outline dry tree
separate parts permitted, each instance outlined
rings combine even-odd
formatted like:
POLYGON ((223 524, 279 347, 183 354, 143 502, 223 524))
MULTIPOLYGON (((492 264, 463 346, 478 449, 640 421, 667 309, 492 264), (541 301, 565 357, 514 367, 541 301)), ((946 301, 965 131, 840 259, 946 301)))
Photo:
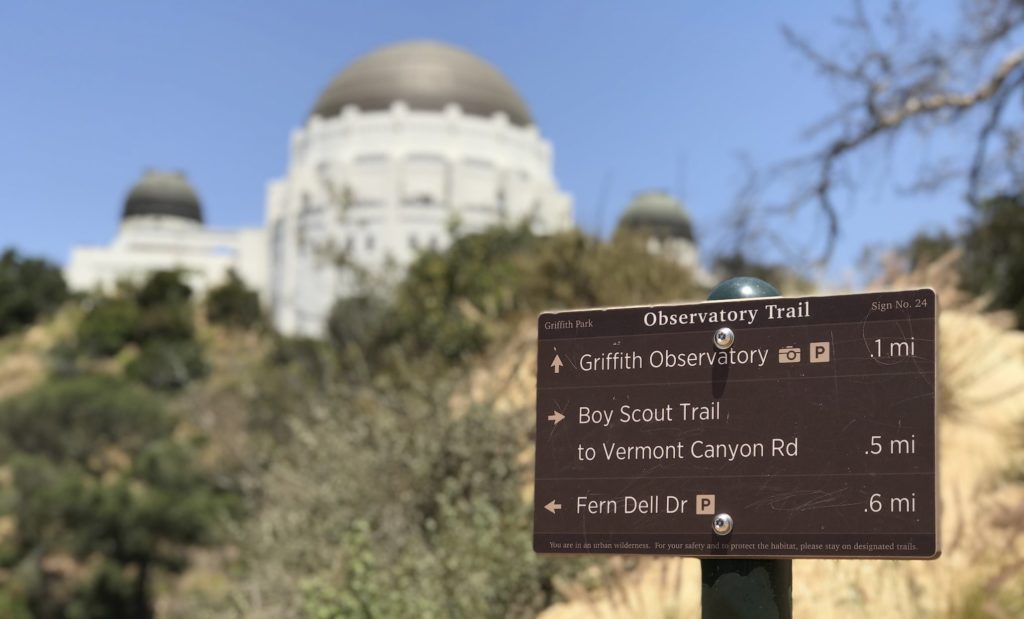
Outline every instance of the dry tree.
POLYGON ((806 153, 757 172, 748 166, 748 179, 735 210, 743 222, 741 246, 758 247, 767 242, 792 255, 794 244, 778 232, 778 217, 791 218, 811 211, 821 217, 820 249, 801 248, 800 254, 823 264, 830 258, 842 226, 836 195, 853 187, 857 176, 853 160, 855 155, 890 149, 898 139, 913 135, 926 140, 953 137, 957 147, 917 172, 907 191, 936 191, 960 183, 969 204, 1003 191, 1019 192, 1024 183, 1024 12, 1024 0, 962 0, 956 25, 945 33, 923 27, 921 16, 904 2, 895 0, 883 11, 869 10, 856 1, 847 17, 837 20, 833 46, 828 51, 803 34, 783 27, 785 41, 835 88, 838 98, 835 109, 807 128, 805 136, 812 145, 806 153), (964 132, 970 135, 966 149, 961 147, 964 132))

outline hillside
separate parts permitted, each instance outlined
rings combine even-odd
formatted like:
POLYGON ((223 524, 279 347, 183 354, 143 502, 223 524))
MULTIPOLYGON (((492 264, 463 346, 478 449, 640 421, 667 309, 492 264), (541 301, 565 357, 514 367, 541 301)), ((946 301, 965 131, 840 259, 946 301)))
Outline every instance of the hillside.
MULTIPOLYGON (((699 608, 699 562, 689 559, 539 557, 531 550, 536 312, 546 308, 702 299, 686 273, 626 240, 610 244, 577 237, 544 240, 519 230, 468 238, 443 254, 427 254, 386 300, 371 294, 337 305, 325 341, 293 340, 276 335, 245 311, 212 311, 168 275, 109 297, 73 300, 52 317, 0 340, 0 446, 12 454, 0 470, 0 615, 58 617, 68 608, 89 608, 96 618, 150 605, 163 618, 400 616, 689 617, 699 608), (111 539, 142 533, 132 554, 109 551, 111 539), (39 513, 48 518, 48 529, 32 526, 39 513), (37 487, 63 488, 56 494, 36 492, 37 487)), ((978 302, 957 292, 951 269, 941 263, 926 272, 889 275, 885 287, 936 286, 943 306, 940 322, 941 465, 943 558, 935 562, 797 560, 793 570, 797 617, 1012 616, 1021 614, 1023 487, 1017 475, 1024 415, 1024 337, 1005 315, 983 313, 978 302)), ((246 291, 233 290, 223 307, 245 308, 246 291)))

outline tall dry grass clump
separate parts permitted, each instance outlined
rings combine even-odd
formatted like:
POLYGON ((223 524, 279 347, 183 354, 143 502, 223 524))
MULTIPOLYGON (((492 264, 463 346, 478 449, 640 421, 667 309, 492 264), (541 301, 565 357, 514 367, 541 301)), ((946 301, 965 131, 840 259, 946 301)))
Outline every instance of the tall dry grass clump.
POLYGON ((951 254, 926 268, 906 275, 891 268, 878 287, 897 289, 929 285, 937 290, 941 308, 939 323, 939 439, 942 555, 937 561, 801 561, 794 564, 794 611, 797 616, 836 617, 941 617, 974 616, 999 618, 1020 616, 1024 570, 1024 487, 1011 475, 1021 453, 1024 424, 1024 334, 1012 329, 1012 315, 983 312, 987 300, 969 298, 957 289, 956 254, 951 254))

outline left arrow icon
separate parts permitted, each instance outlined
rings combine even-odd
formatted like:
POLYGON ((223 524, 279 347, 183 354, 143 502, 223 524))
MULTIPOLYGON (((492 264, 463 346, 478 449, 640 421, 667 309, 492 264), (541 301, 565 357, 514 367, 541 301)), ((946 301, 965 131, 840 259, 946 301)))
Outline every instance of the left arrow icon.
POLYGON ((554 368, 554 373, 557 374, 559 373, 563 363, 560 358, 560 356, 556 354, 552 362, 550 367, 554 368))
POLYGON ((553 421, 555 425, 561 422, 566 416, 555 410, 551 415, 547 416, 548 421, 553 421))
POLYGON ((547 504, 543 507, 551 513, 554 514, 560 509, 562 508, 562 505, 556 502, 556 500, 552 500, 547 504))

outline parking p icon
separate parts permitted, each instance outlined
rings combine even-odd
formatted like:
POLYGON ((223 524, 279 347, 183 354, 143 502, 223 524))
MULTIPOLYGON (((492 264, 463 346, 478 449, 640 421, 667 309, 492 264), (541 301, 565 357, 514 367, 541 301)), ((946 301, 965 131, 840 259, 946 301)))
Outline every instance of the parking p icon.
POLYGON ((695 505, 696 503, 696 515, 715 515, 715 495, 711 494, 696 495, 695 505))
POLYGON ((830 342, 812 342, 810 345, 810 363, 822 363, 830 361, 830 342))

